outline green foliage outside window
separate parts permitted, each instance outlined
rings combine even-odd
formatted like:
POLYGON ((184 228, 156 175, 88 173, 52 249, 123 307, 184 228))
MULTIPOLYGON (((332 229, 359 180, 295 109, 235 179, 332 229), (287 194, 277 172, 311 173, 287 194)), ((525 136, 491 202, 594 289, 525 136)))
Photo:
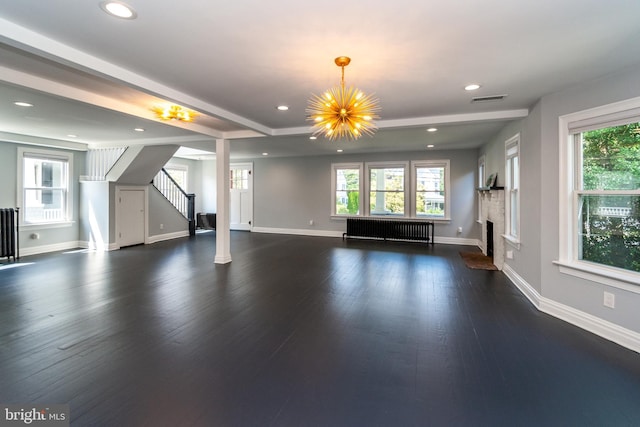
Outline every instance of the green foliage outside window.
POLYGON ((359 201, 359 189, 360 171, 357 169, 339 169, 337 172, 337 176, 340 181, 344 181, 344 190, 338 190, 336 196, 336 214, 349 215, 358 215, 360 206, 359 201))
POLYGON ((604 194, 580 195, 581 209, 581 241, 582 259, 606 265, 640 272, 640 196, 625 194, 606 194, 606 191, 627 191, 640 189, 640 123, 629 124, 590 131, 582 133, 582 152, 583 156, 582 185, 584 191, 604 190, 604 194))
POLYGON ((404 214, 405 207, 404 192, 404 168, 375 168, 370 170, 370 183, 371 187, 370 194, 370 212, 375 215, 400 215, 404 214))

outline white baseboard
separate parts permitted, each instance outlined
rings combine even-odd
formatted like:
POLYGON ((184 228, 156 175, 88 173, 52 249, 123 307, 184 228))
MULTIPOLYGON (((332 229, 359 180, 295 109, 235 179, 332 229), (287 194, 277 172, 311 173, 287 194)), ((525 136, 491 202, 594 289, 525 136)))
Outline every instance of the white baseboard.
POLYGON ((71 242, 66 242, 54 244, 37 246, 29 247, 20 247, 19 252, 20 257, 60 251, 66 251, 68 250, 86 247, 83 242, 77 241, 69 241, 71 242))
POLYGON ((117 250, 121 248, 115 243, 104 243, 99 245, 94 242, 89 242, 85 241, 80 243, 80 247, 90 250, 98 252, 103 252, 117 250))
MULTIPOLYGON (((297 235, 327 237, 343 237, 343 231, 320 230, 300 229, 274 228, 266 227, 253 227, 252 231, 260 233, 286 234, 297 235)), ((476 246, 479 240, 475 239, 471 239, 451 237, 446 237, 434 236, 434 243, 458 245, 467 245, 476 246)))
POLYGON ((434 236, 434 243, 447 244, 454 245, 477 246, 477 239, 472 239, 452 237, 446 237, 434 236))
POLYGON ((265 227, 253 227, 251 232, 264 233, 278 234, 301 235, 305 236, 328 237, 342 237, 343 232, 339 231, 320 230, 302 229, 275 228, 265 227))
POLYGON ((549 299, 542 296, 520 276, 506 263, 503 268, 503 272, 533 305, 540 311, 572 324, 581 328, 636 352, 640 353, 640 334, 589 314, 549 299))
POLYGON ((178 238, 187 237, 189 236, 189 232, 190 231, 186 230, 181 231, 169 233, 159 235, 149 236, 145 244, 151 244, 156 243, 162 241, 170 240, 178 238))

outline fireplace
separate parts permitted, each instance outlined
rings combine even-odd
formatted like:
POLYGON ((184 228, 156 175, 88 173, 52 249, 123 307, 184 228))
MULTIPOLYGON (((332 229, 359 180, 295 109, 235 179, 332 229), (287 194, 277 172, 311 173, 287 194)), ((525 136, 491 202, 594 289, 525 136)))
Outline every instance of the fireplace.
POLYGON ((482 226, 481 237, 482 241, 480 246, 484 254, 490 257, 498 269, 502 270, 504 259, 505 242, 501 236, 504 234, 504 192, 501 187, 495 189, 478 191, 481 201, 481 220, 482 226))
POLYGON ((494 225, 492 221, 487 221, 486 224, 486 255, 492 258, 493 259, 494 254, 494 250, 493 231, 494 225))

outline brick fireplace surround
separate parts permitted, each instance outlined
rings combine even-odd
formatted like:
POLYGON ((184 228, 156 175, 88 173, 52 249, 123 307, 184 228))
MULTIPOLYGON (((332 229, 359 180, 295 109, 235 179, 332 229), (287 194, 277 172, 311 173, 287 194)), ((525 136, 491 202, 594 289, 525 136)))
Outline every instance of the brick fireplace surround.
POLYGON ((505 232, 505 193, 503 189, 496 189, 484 190, 479 190, 479 201, 481 204, 481 215, 480 220, 482 225, 481 238, 481 250, 486 256, 487 252, 487 221, 493 222, 493 261, 495 266, 501 271, 504 265, 505 249, 505 242, 502 236, 505 232))

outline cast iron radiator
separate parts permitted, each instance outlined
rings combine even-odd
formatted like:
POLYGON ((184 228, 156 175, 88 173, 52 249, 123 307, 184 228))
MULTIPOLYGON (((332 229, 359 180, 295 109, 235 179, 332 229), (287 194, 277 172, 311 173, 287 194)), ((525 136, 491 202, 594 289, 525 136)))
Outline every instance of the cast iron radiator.
POLYGON ((425 221, 394 220, 367 218, 347 218, 347 230, 343 235, 343 239, 346 237, 358 237, 397 240, 422 241, 434 243, 434 223, 425 221))
POLYGON ((19 259, 18 226, 18 209, 8 208, 0 208, 0 258, 7 257, 8 262, 12 256, 14 261, 16 260, 16 255, 19 259))

